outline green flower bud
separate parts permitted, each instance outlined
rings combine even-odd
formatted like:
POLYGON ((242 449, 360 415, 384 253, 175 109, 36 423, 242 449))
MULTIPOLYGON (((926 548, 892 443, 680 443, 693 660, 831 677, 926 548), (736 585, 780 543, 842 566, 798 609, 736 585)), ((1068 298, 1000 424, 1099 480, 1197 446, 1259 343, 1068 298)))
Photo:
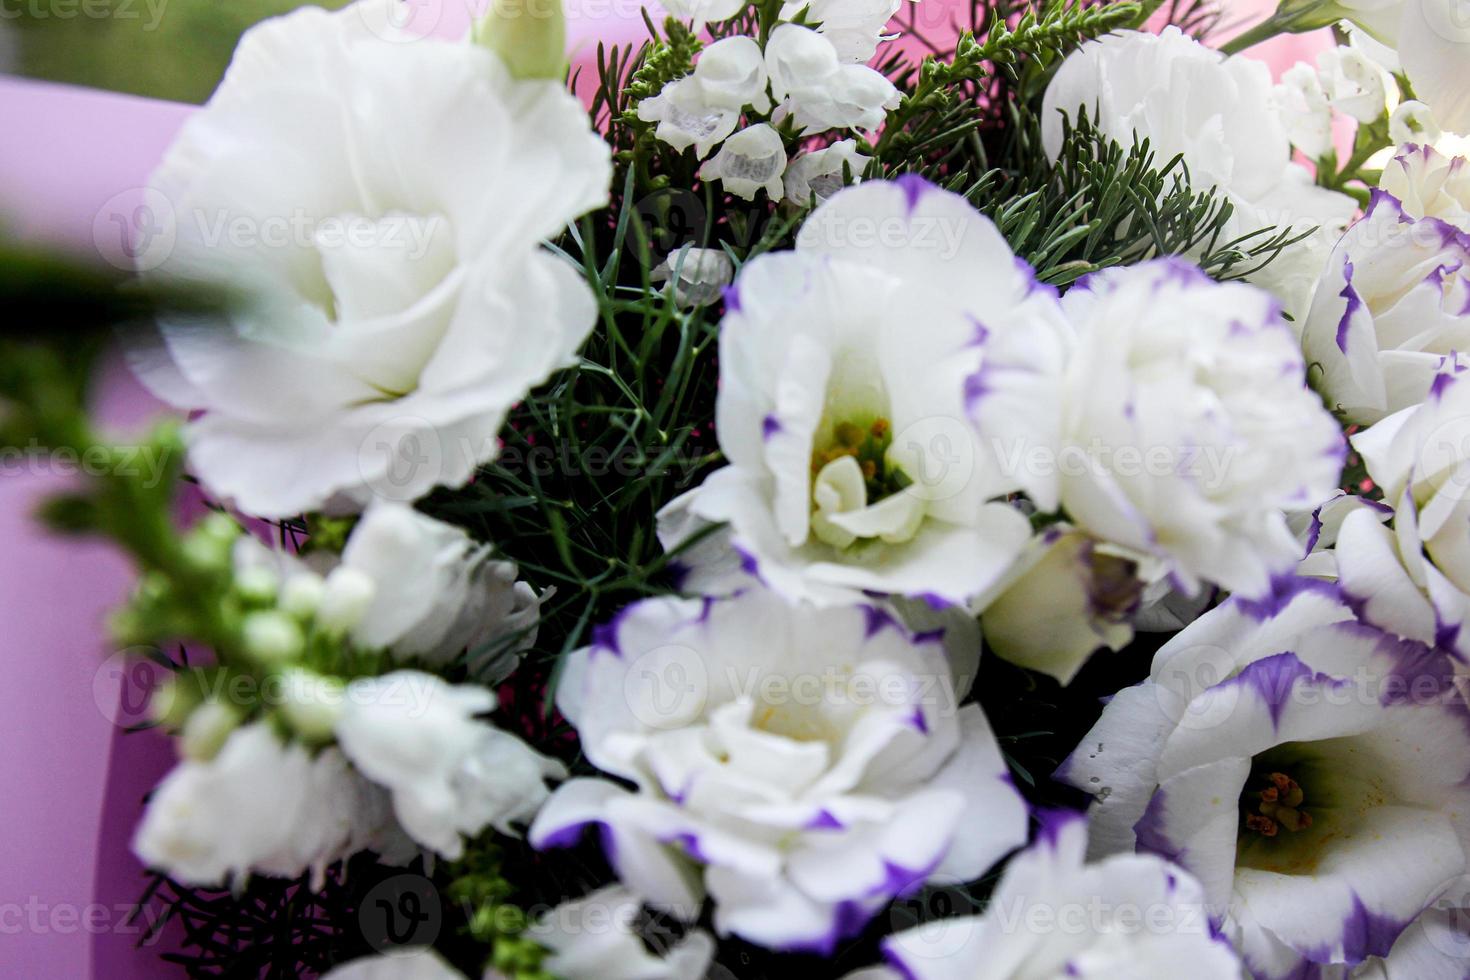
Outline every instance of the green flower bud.
POLYGON ((184 726, 179 744, 180 751, 185 758, 194 761, 209 761, 215 757, 228 738, 244 719, 244 714, 239 708, 216 701, 209 701, 199 706, 189 717, 184 726))
POLYGON ((567 69, 565 16, 561 0, 493 0, 487 12, 474 26, 473 37, 477 43, 494 51, 502 58, 513 77, 520 80, 562 80, 567 69))
POLYGON ((242 641, 245 652, 260 663, 274 665, 289 663, 299 657, 304 650, 305 640, 300 625, 293 619, 280 611, 271 610, 248 613, 242 624, 242 641))
POLYGON ((324 676, 302 669, 292 668, 281 675, 281 717, 292 730, 305 741, 317 744, 324 744, 333 741, 335 726, 342 713, 345 685, 338 679, 324 676))

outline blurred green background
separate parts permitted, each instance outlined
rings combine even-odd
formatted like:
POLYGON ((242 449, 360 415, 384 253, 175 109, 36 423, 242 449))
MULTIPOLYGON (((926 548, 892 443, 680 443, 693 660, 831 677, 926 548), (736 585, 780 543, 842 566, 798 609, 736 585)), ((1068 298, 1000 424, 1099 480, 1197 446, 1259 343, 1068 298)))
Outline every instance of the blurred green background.
MULTIPOLYGON (((0 26, 11 72, 49 80, 194 103, 206 100, 222 75, 241 32, 259 20, 305 5, 301 0, 0 0, 0 26)), ((319 0, 315 5, 333 8, 343 6, 348 0, 319 0)))

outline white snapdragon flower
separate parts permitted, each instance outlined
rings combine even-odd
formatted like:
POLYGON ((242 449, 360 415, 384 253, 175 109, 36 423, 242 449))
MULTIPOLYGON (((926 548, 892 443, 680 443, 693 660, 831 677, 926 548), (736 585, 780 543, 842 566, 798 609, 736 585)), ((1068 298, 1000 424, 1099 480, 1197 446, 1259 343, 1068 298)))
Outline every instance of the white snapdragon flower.
POLYGON ((817 31, 800 25, 784 24, 775 29, 767 42, 765 51, 772 92, 775 98, 807 134, 834 129, 856 129, 871 131, 881 125, 888 111, 899 104, 900 96, 893 84, 879 72, 864 65, 843 64, 831 42, 817 31))
POLYGON ((780 135, 769 124, 761 123, 743 129, 724 142, 718 153, 701 167, 698 175, 704 180, 719 180, 726 191, 746 200, 753 200, 762 189, 773 199, 780 199, 783 189, 783 177, 788 161, 784 143, 780 135))
POLYGON ((1429 105, 1443 126, 1458 132, 1470 132, 1470 90, 1464 83, 1464 67, 1470 56, 1470 23, 1459 0, 1337 0, 1338 14, 1353 21, 1375 39, 1393 50, 1397 63, 1385 66, 1405 73, 1417 97, 1429 105))
POLYGON ((806 22, 818 25, 817 29, 833 46, 842 61, 853 64, 867 63, 873 58, 879 42, 888 39, 883 33, 889 22, 899 9, 903 0, 787 0, 781 11, 781 18, 790 20, 803 10, 807 11, 806 22))
POLYGON ((330 748, 315 755, 303 746, 285 741, 264 721, 234 729, 212 759, 189 759, 178 764, 153 792, 133 841, 133 850, 145 865, 165 871, 176 880, 190 885, 219 886, 252 873, 294 877, 310 869, 319 885, 327 865, 388 839, 390 818, 386 796, 349 768, 340 752, 330 748))
POLYGON ((979 706, 957 707, 956 680, 940 633, 912 634, 879 607, 853 606, 819 609, 757 589, 723 600, 653 599, 630 606, 599 633, 593 646, 573 654, 557 694, 558 706, 577 728, 585 754, 600 770, 633 783, 634 791, 605 780, 576 779, 560 787, 534 823, 530 838, 539 847, 570 844, 588 824, 601 826, 605 849, 623 883, 654 907, 693 921, 706 894, 713 900, 715 929, 773 949, 831 952, 891 900, 934 876, 971 881, 1025 839, 1026 811, 979 706))
POLYGON ((1230 600, 1197 621, 1158 651, 1148 681, 1120 692, 1058 774, 1062 780, 1095 796, 1091 812, 1095 855, 1138 849, 1173 859, 1201 881, 1210 910, 1255 977, 1274 979, 1354 966, 1389 954, 1396 940, 1466 870, 1466 844, 1470 842, 1470 712, 1458 687, 1454 655, 1397 638, 1360 621, 1332 583, 1296 578, 1282 580, 1264 601, 1230 600))
POLYGON ((1334 47, 1318 55, 1317 64, 1324 91, 1332 107, 1363 124, 1374 123, 1393 111, 1398 105, 1398 87, 1391 74, 1356 44, 1334 47))
POLYGON ((633 927, 642 903, 629 889, 614 885, 599 890, 583 898, 563 903, 534 922, 525 934, 551 952, 542 967, 561 980, 693 980, 705 977, 714 958, 715 944, 704 930, 692 930, 660 957, 649 951, 633 927))
MULTIPOLYGON (((1065 329, 1053 294, 1037 284, 992 224, 961 198, 913 177, 895 183, 871 182, 841 192, 806 219, 793 252, 762 255, 746 265, 731 292, 720 334, 721 382, 716 407, 718 437, 729 465, 665 508, 659 534, 671 550, 706 523, 729 523, 725 554, 740 553, 746 570, 783 594, 824 604, 865 601, 864 592, 917 596, 963 604, 995 583, 1030 537, 1027 521, 1010 505, 986 502, 1019 488, 1016 476, 992 464, 965 418, 965 382, 981 366, 983 333, 1001 328, 1035 346, 1065 329)), ((727 586, 718 580, 729 570, 703 548, 680 556, 690 571, 688 586, 707 593, 727 586)))
POLYGON ((767 66, 761 47, 752 37, 731 36, 711 44, 700 54, 693 73, 710 105, 741 110, 748 106, 759 112, 769 111, 771 103, 767 90, 767 66))
POLYGON ((985 445, 1022 477, 1023 487, 1043 512, 1063 508, 1077 527, 1104 542, 1159 561, 1182 590, 1193 595, 1206 582, 1253 595, 1268 591, 1271 576, 1289 569, 1301 553, 1282 512, 1313 507, 1336 490, 1345 448, 1338 426, 1306 384, 1301 352, 1271 296, 1246 284, 1217 284, 1182 259, 1165 259, 1099 273, 1076 284, 1061 302, 1078 335, 1071 349, 1048 362, 1034 345, 1006 330, 991 330, 986 344, 1023 344, 1031 361, 986 356, 969 385, 969 410, 985 445))
POLYGON ((671 15, 682 20, 692 21, 696 31, 702 30, 707 23, 720 22, 731 19, 748 7, 750 0, 660 0, 660 5, 671 15))
POLYGON ((846 139, 835 142, 824 149, 802 153, 792 159, 784 177, 785 197, 787 201, 804 206, 814 201, 818 205, 824 204, 847 184, 845 174, 850 172, 854 183, 860 182, 863 173, 871 158, 858 152, 856 140, 846 139))
MULTIPOLYGON (((427 949, 394 950, 396 951, 354 960, 333 969, 323 976, 321 980, 464 980, 463 975, 446 963, 437 953, 427 949)), ((494 974, 487 974, 484 980, 492 980, 494 974)))
POLYGON ((1329 404, 1351 422, 1372 423, 1391 413, 1423 401, 1441 364, 1470 349, 1470 236, 1436 218, 1411 219, 1398 201, 1380 192, 1364 218, 1352 227, 1333 250, 1303 329, 1302 342, 1308 361, 1314 365, 1313 381, 1329 404))
POLYGON ((1404 214, 1411 219, 1437 218, 1470 235, 1470 157, 1442 154, 1431 145, 1404 145, 1384 168, 1380 181, 1380 188, 1399 202, 1404 214))
POLYGON ((1416 100, 1408 100, 1401 103, 1390 116, 1389 137, 1396 146, 1412 143, 1417 145, 1428 144, 1432 145, 1444 135, 1432 116, 1432 112, 1427 105, 1416 100))
POLYGON ((692 147, 700 158, 707 156, 713 148, 731 135, 739 124, 741 109, 714 104, 699 81, 691 75, 667 83, 657 96, 645 99, 638 104, 637 112, 641 121, 658 123, 656 137, 681 152, 692 147))
POLYGON ((1181 868, 1151 855, 1117 855, 1093 864, 1085 863, 1088 836, 1086 822, 1080 814, 1045 814, 1037 841, 1008 865, 983 915, 936 920, 885 939, 885 957, 899 969, 869 974, 872 980, 957 980, 974 977, 1003 980, 1061 977, 1106 980, 1122 977, 1155 978, 1191 976, 1204 980, 1238 980, 1242 967, 1228 945, 1213 935, 1201 884, 1181 868))
POLYGON ((1058 525, 1035 538, 991 594, 977 601, 985 640, 990 649, 1005 660, 1051 676, 1064 685, 1070 682, 1092 653, 1103 647, 1116 651, 1132 640, 1131 618, 1139 607, 1143 590, 1135 557, 1110 552, 1087 535, 1058 525))
POLYGON ((508 408, 556 369, 568 363, 596 320, 595 301, 577 269, 539 246, 574 218, 606 203, 611 172, 609 147, 592 131, 582 106, 556 82, 513 80, 496 54, 471 43, 389 41, 389 0, 362 0, 334 14, 308 6, 250 29, 211 102, 188 120, 150 184, 173 211, 169 233, 153 237, 139 258, 140 267, 164 276, 229 284, 244 295, 220 330, 185 321, 164 321, 155 344, 134 353, 140 375, 154 392, 178 407, 205 412, 187 428, 191 466, 211 489, 256 516, 285 517, 328 504, 364 504, 374 494, 414 500, 436 486, 458 486, 498 450, 497 435, 508 408))
POLYGON ((269 569, 282 581, 282 604, 289 607, 291 594, 315 580, 319 594, 299 611, 325 625, 337 627, 362 648, 388 650, 399 658, 415 658, 442 666, 468 650, 477 665, 492 655, 504 658, 534 645, 540 600, 528 584, 517 580, 518 570, 513 562, 492 560, 492 546, 476 543, 460 528, 428 517, 407 505, 379 500, 370 505, 354 528, 340 557, 316 551, 301 559, 265 547, 249 535, 237 541, 234 560, 237 575, 254 568, 269 569))
POLYGON ((344 708, 333 729, 342 751, 358 770, 391 793, 394 812, 403 829, 417 842, 453 860, 463 854, 463 837, 476 835, 489 826, 510 834, 514 823, 529 822, 549 794, 544 780, 567 776, 561 763, 537 753, 517 738, 475 718, 492 710, 496 702, 492 691, 478 686, 453 687, 438 677, 415 671, 399 671, 382 676, 355 680, 347 686, 344 708))
POLYGON ((1324 89, 1319 73, 1310 64, 1299 62, 1282 73, 1281 81, 1272 91, 1272 101, 1291 143, 1312 159, 1321 159, 1333 146, 1333 117, 1332 106, 1324 89))
POLYGON ((734 278, 734 265, 728 254, 718 248, 699 248, 690 243, 677 249, 650 272, 650 279, 655 283, 671 282, 675 303, 682 307, 703 307, 718 302, 734 278))
POLYGON ((1096 117, 1100 133, 1126 147, 1146 137, 1159 164, 1181 154, 1195 189, 1215 188, 1234 210, 1220 241, 1228 241, 1270 228, 1316 233, 1288 249, 1252 278, 1282 298, 1292 316, 1303 316, 1329 249, 1358 208, 1354 199, 1316 186, 1307 170, 1292 161, 1288 130, 1272 103, 1272 80, 1265 64, 1242 56, 1228 58, 1170 26, 1159 35, 1125 30, 1085 44, 1065 60, 1045 92, 1042 119, 1044 145, 1053 158, 1061 151, 1064 115, 1076 120, 1080 112, 1096 117))

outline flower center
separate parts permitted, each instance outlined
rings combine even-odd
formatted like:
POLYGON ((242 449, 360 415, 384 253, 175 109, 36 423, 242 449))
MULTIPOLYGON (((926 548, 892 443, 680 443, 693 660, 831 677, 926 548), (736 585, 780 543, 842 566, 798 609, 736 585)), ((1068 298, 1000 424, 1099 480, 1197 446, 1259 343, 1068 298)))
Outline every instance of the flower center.
POLYGON ((818 476, 827 465, 844 457, 853 457, 857 462, 863 478, 867 504, 874 504, 901 490, 912 482, 898 467, 889 466, 885 456, 892 441, 892 427, 889 419, 878 417, 866 425, 853 421, 839 422, 833 426, 831 438, 826 447, 814 450, 812 455, 811 470, 813 477, 818 476))
POLYGON ((886 417, 878 416, 864 422, 849 420, 833 424, 829 441, 819 441, 812 454, 811 529, 817 539, 839 550, 876 540, 894 544, 906 543, 918 533, 925 516, 925 504, 917 495, 901 492, 912 483, 902 469, 888 461, 888 450, 892 441, 892 425, 886 417))
POLYGON ((1281 772, 1271 772, 1264 778, 1265 786, 1254 790, 1248 788, 1242 799, 1246 830, 1267 838, 1277 837, 1283 830, 1294 833, 1310 828, 1313 822, 1310 814, 1304 808, 1305 794, 1298 782, 1281 772))

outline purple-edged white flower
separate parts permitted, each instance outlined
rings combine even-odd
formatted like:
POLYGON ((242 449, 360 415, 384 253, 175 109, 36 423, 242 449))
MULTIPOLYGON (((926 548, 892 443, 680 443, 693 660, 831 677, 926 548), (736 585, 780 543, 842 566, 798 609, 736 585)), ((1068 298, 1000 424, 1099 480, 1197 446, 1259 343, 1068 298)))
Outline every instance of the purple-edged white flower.
POLYGON ((1405 215, 1413 219, 1436 218, 1470 233, 1470 159, 1461 155, 1449 155, 1439 152, 1433 145, 1404 145, 1384 169, 1380 181, 1381 189, 1398 201, 1405 215))
POLYGON ((1323 968, 1355 966, 1390 953, 1396 939, 1464 873, 1470 833, 1470 719, 1451 653, 1400 639, 1358 620, 1353 607, 1330 582, 1284 578, 1263 601, 1232 599, 1180 633, 1156 654, 1149 681, 1119 693, 1059 773, 1061 780, 1092 794, 1093 853, 1145 850, 1177 862, 1198 878, 1223 932, 1259 978, 1301 977, 1323 968))
MULTIPOLYGON (((669 505, 661 516, 661 538, 672 549, 703 523, 729 522, 729 536, 747 571, 787 596, 825 603, 864 601, 866 592, 920 596, 961 604, 993 585, 1030 537, 1028 523, 1014 508, 987 502, 1020 486, 1016 478, 993 464, 965 417, 964 380, 980 367, 985 332, 1006 327, 1018 343, 1040 345, 1064 330, 1053 293, 1035 284, 1030 269, 1017 261, 996 228, 961 198, 911 177, 896 183, 870 182, 841 192, 806 220, 793 252, 762 255, 746 265, 729 297, 720 336, 721 382, 716 409, 720 445, 730 464, 669 505)), ((727 568, 703 549, 679 557, 693 572, 688 585, 704 593, 719 590, 727 568)))
POLYGON ((573 219, 606 203, 611 172, 609 147, 593 132, 581 104, 556 81, 514 81, 497 54, 475 44, 431 39, 394 43, 390 0, 363 0, 334 14, 309 6, 257 25, 244 36, 224 80, 204 109, 190 117, 150 183, 172 211, 140 254, 140 267, 165 276, 227 284, 243 294, 222 329, 175 319, 162 323, 157 345, 135 352, 138 373, 155 393, 177 407, 205 412, 188 426, 189 463, 210 489, 258 517, 286 517, 326 505, 361 506, 375 495, 411 501, 437 486, 459 486, 498 451, 497 434, 510 407, 573 356, 596 320, 596 302, 578 270, 540 246, 573 219))
POLYGON ((1366 216, 1346 233, 1332 253, 1303 329, 1302 346, 1313 371, 1311 378, 1328 403, 1350 421, 1367 424, 1423 401, 1440 366, 1470 350, 1470 236, 1438 218, 1411 219, 1396 199, 1379 192, 1366 216))
POLYGON ((562 903, 532 924, 525 934, 551 952, 542 967, 560 980, 692 980, 706 976, 716 950, 712 938, 704 930, 691 930, 661 956, 650 951, 634 928, 642 903, 630 890, 620 886, 608 886, 579 899, 562 903))
POLYGON ((1096 117, 1100 133, 1126 147, 1146 138, 1159 165, 1181 154, 1194 189, 1215 188, 1234 208, 1220 241, 1225 242, 1266 229, 1318 231, 1269 262, 1252 280, 1280 296, 1294 317, 1304 315, 1328 249, 1358 208, 1353 198, 1315 186, 1308 170, 1292 161, 1288 130, 1273 103, 1271 75, 1265 63, 1242 56, 1228 57, 1171 27, 1158 34, 1123 30, 1085 44, 1065 60, 1045 92, 1042 119, 1044 145, 1054 157, 1061 151, 1064 114, 1075 121, 1080 111, 1096 117))
POLYGON ((512 824, 529 822, 549 794, 544 781, 567 776, 562 764, 538 753, 516 737, 476 718, 491 711, 496 701, 490 689, 471 685, 453 687, 434 675, 413 671, 399 671, 382 676, 355 680, 347 686, 343 708, 333 730, 342 752, 360 772, 391 793, 394 813, 405 832, 417 842, 452 860, 463 854, 463 838, 475 836, 488 827, 512 834, 512 824))
POLYGON ((652 906, 693 921, 706 895, 713 901, 715 929, 773 949, 831 952, 843 938, 856 934, 885 904, 935 876, 968 882, 1026 839, 1026 811, 979 706, 957 708, 956 681, 941 633, 912 634, 879 607, 853 606, 820 609, 756 589, 725 600, 652 599, 633 605, 600 631, 593 646, 574 653, 557 693, 558 706, 577 728, 588 759, 602 771, 633 783, 633 791, 601 779, 574 779, 558 789, 534 822, 530 838, 539 848, 572 842, 586 825, 600 825, 605 849, 622 882, 652 906))
MULTIPOLYGON (((1271 575, 1288 569, 1301 555, 1283 512, 1314 507, 1336 489, 1345 447, 1338 426, 1307 387, 1301 353, 1271 296, 1246 284, 1218 284, 1184 261, 1172 258, 1106 271, 1076 284, 1061 303, 1077 334, 1072 347, 1046 357, 986 357, 969 386, 969 411, 983 440, 1044 512, 1062 507, 1074 525, 1098 539, 1155 562, 1184 592, 1195 593, 1204 582, 1255 595, 1267 591, 1271 575)), ((1011 331, 992 330, 988 344, 1020 344, 1011 331)), ((1146 581, 1161 577, 1144 569, 1146 581)))
POLYGON ((883 949, 896 971, 868 973, 870 980, 976 980, 1039 980, 1043 978, 1158 978, 1190 976, 1199 980, 1238 980, 1242 969, 1233 951, 1213 933, 1200 882, 1178 867, 1153 855, 1116 855, 1088 865, 1085 860, 1088 837, 1086 821, 1080 814, 1047 814, 1036 842, 1009 863, 982 915, 936 920, 885 939, 883 949))

